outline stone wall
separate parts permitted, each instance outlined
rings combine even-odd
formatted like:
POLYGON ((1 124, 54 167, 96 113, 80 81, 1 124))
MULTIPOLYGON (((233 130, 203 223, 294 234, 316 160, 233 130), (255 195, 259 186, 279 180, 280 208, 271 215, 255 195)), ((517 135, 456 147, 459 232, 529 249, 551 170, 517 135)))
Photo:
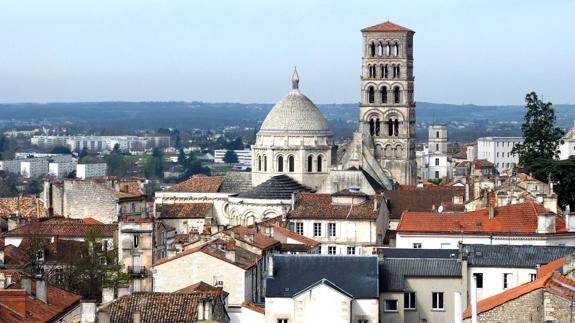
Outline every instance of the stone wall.
MULTIPOLYGON (((542 303, 543 293, 543 289, 539 289, 511 301, 505 303, 489 311, 478 314, 478 322, 542 322, 543 318, 543 307, 542 303)), ((562 323, 566 321, 558 321, 562 323)))
POLYGON ((544 321, 555 322, 572 322, 575 317, 575 312, 571 305, 571 301, 568 300, 547 292, 544 292, 544 311, 545 309, 544 321))
POLYGON ((72 218, 83 218, 90 217, 95 219, 104 223, 111 223, 117 220, 117 201, 111 189, 105 187, 101 184, 90 181, 74 180, 64 182, 64 196, 63 200, 64 210, 64 216, 72 218))

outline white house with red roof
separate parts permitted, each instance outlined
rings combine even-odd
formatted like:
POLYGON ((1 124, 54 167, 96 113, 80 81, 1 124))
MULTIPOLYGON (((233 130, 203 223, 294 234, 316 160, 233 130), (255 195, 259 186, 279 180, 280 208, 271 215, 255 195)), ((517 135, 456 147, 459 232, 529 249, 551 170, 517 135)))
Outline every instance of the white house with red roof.
POLYGON ((437 249, 441 248, 454 249, 461 243, 470 244, 521 244, 544 245, 562 245, 571 246, 575 245, 575 214, 569 214, 564 217, 547 211, 544 207, 532 201, 528 201, 524 203, 497 207, 486 208, 470 212, 456 213, 414 212, 403 212, 398 226, 396 244, 398 248, 414 248, 437 249))

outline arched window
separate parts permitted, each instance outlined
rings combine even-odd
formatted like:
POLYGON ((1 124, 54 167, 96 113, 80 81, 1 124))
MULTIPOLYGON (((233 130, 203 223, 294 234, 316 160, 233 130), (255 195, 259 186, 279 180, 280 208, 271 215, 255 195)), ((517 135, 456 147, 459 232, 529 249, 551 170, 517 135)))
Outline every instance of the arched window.
POLYGON ((387 99, 388 95, 387 87, 383 86, 385 87, 382 87, 380 91, 381 97, 381 102, 383 103, 387 103, 387 99))
POLYGON ((263 160, 264 168, 264 172, 267 172, 267 157, 265 154, 263 160))
POLYGON ((369 77, 372 78, 376 78, 377 76, 377 66, 375 65, 369 65, 369 77))
POLYGON ((279 172, 283 172, 284 167, 283 163, 284 164, 283 156, 279 156, 277 159, 277 171, 279 172))
POLYGON ((387 123, 388 123, 388 136, 393 136, 393 120, 390 118, 387 123))
POLYGON ((396 72, 396 78, 400 78, 401 76, 400 65, 397 65, 396 67, 397 71, 396 72))
POLYGON ((370 45, 370 53, 371 57, 374 57, 375 55, 375 44, 372 42, 370 45))
POLYGON ((378 56, 383 56, 383 46, 381 42, 379 42, 377 48, 377 52, 378 56))
POLYGON ((383 68, 382 77, 386 79, 389 77, 388 69, 388 65, 386 63, 383 68))
POLYGON ((375 99, 375 93, 373 85, 368 88, 368 102, 370 103, 374 103, 375 99))
POLYGON ((258 171, 261 171, 262 169, 262 159, 261 155, 258 155, 257 159, 258 158, 257 164, 258 162, 258 171))
POLYGON ((398 119, 395 119, 394 124, 394 136, 398 136, 399 134, 399 123, 398 119))
POLYGON ((397 87, 394 87, 394 92, 393 90, 394 96, 394 103, 399 104, 401 100, 400 95, 400 90, 399 86, 395 86, 397 87))
POLYGON ((390 56, 390 54, 391 48, 389 43, 387 43, 385 47, 385 56, 390 56))
POLYGON ((322 172, 322 157, 320 154, 317 158, 317 170, 318 172, 322 172))
POLYGON ((398 43, 395 43, 393 46, 393 56, 399 56, 399 47, 398 43))
POLYGON ((378 136, 380 135, 380 120, 378 117, 375 122, 375 135, 378 136))
POLYGON ((370 119, 369 122, 370 134, 372 137, 375 133, 375 128, 374 119, 370 119))
POLYGON ((311 156, 308 156, 307 161, 307 171, 311 173, 312 171, 313 173, 313 156, 309 155, 311 156))
POLYGON ((396 68, 395 64, 392 64, 392 78, 396 78, 396 68))
POLYGON ((288 159, 288 171, 290 172, 294 172, 295 168, 295 160, 294 156, 289 156, 288 159))

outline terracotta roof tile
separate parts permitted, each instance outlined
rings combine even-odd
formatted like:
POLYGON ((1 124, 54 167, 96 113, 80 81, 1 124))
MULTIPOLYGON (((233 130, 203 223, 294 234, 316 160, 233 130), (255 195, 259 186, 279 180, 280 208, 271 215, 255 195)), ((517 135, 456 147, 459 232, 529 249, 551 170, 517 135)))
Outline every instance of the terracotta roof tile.
POLYGON ((409 29, 396 24, 389 21, 386 21, 386 22, 372 26, 365 28, 360 31, 364 32, 381 31, 388 32, 413 32, 413 31, 409 29))
POLYGON ((540 267, 537 271, 537 277, 542 277, 552 272, 558 271, 562 268, 565 263, 566 259, 565 257, 561 257, 547 264, 540 267))
POLYGON ((436 210, 443 203, 448 202, 452 202, 454 197, 459 196, 463 198, 465 195, 465 187, 455 186, 429 186, 421 188, 405 188, 401 186, 400 190, 395 190, 384 192, 388 200, 391 214, 390 219, 400 219, 403 212, 407 211, 418 212, 430 212, 436 210))
POLYGON ((255 305, 251 303, 250 303, 245 302, 241 304, 241 306, 251 310, 265 315, 265 308, 260 306, 255 305))
POLYGON ((159 212, 158 218, 162 219, 183 218, 205 218, 207 214, 211 211, 213 207, 213 203, 176 203, 174 204, 160 204, 156 205, 156 212, 159 212))
MULTIPOLYGON (((274 233, 278 233, 296 241, 300 242, 305 245, 312 248, 315 247, 320 244, 319 242, 310 238, 301 235, 282 227, 274 225, 270 226, 274 232, 274 233)), ((282 246, 284 245, 282 242, 282 246)))
POLYGON ((83 237, 90 232, 94 232, 106 237, 112 237, 117 228, 117 224, 89 224, 85 223, 80 219, 51 218, 45 221, 36 222, 24 225, 13 230, 4 233, 4 236, 11 237, 29 236, 33 235, 38 236, 49 236, 72 237, 83 237))
POLYGON ((220 287, 216 287, 206 283, 202 281, 191 285, 181 289, 177 292, 192 293, 198 293, 204 297, 211 296, 209 295, 226 297, 230 294, 226 292, 220 287))
POLYGON ((130 323, 134 322, 132 315, 135 311, 140 311, 141 322, 156 322, 160 323, 177 322, 196 322, 198 317, 198 305, 201 298, 200 294, 179 293, 138 292, 121 297, 103 306, 102 310, 109 313, 111 322, 120 323, 130 323))
MULTIPOLYGON (((468 233, 490 233, 495 234, 499 233, 518 234, 536 234, 537 224, 537 215, 543 213, 547 213, 546 209, 533 201, 528 201, 524 203, 498 207, 495 207, 494 219, 489 219, 489 210, 486 208, 475 211, 464 213, 452 213, 442 214, 426 212, 407 212, 403 213, 397 230, 400 233, 412 232, 425 233, 449 233, 460 234, 461 232, 468 233)), ((557 233, 565 232, 565 223, 563 219, 557 216, 555 220, 557 233)))
POLYGON ((280 244, 280 242, 263 234, 256 232, 254 229, 242 226, 236 226, 223 232, 233 238, 254 246, 262 250, 267 249, 280 244))
POLYGON ((4 264, 11 267, 24 267, 30 263, 31 261, 29 254, 23 249, 12 245, 8 245, 4 247, 4 264))
POLYGON ((381 195, 366 197, 366 201, 360 204, 356 204, 351 207, 347 204, 338 204, 332 203, 332 195, 328 194, 306 193, 297 193, 295 197, 295 209, 289 212, 287 217, 291 219, 338 219, 361 220, 376 220, 379 214, 379 208, 384 200, 381 195), (374 211, 374 199, 377 199, 377 207, 374 211))
POLYGON ((218 191, 224 179, 224 176, 198 176, 196 175, 191 178, 172 187, 165 191, 172 192, 211 192, 213 193, 218 191))
POLYGON ((47 217, 47 210, 44 206, 44 202, 36 196, 25 196, 20 198, 19 197, 7 198, 0 198, 0 217, 5 217, 14 216, 18 214, 24 218, 42 218, 47 217))
MULTIPOLYGON (((31 322, 49 322, 68 312, 80 303, 81 296, 64 290, 48 284, 47 288, 48 290, 48 304, 45 303, 33 297, 25 297, 27 317, 31 322)), ((13 290, 22 289, 19 282, 8 287, 8 289, 13 290)), ((32 291, 35 291, 35 286, 36 282, 33 279, 32 284, 32 291)))

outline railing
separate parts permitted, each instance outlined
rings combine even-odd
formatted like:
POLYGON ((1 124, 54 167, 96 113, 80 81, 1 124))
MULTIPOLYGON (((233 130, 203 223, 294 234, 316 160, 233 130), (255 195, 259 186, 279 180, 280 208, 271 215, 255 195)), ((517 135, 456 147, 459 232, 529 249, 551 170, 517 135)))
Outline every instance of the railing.
POLYGON ((127 267, 129 275, 138 276, 145 276, 147 275, 147 271, 145 267, 146 266, 129 266, 127 267))

